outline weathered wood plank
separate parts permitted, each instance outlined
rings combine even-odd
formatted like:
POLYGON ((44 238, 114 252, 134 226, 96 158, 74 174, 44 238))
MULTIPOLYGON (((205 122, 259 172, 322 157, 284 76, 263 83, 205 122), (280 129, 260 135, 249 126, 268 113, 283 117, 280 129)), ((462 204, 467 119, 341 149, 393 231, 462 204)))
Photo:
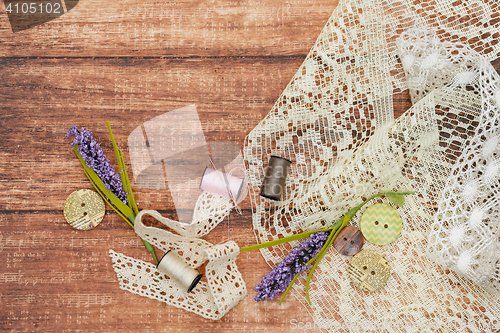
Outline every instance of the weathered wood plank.
POLYGON ((56 19, 37 27, 13 34, 3 5, 0 5, 0 56, 159 56, 163 57, 216 56, 266 56, 306 54, 316 39, 339 0, 301 0, 297 1, 271 0, 225 1, 221 0, 205 1, 144 1, 132 0, 113 2, 104 2, 97 0, 82 0, 72 10, 56 19))
MULTIPOLYGON (((206 141, 230 141, 242 146, 246 134, 265 116, 300 64, 302 58, 267 59, 244 58, 179 60, 98 59, 91 61, 84 59, 53 59, 33 60, 5 58, 0 60, 3 76, 0 86, 0 136, 4 138, 0 144, 0 152, 3 157, 0 163, 4 172, 0 185, 6 195, 0 197, 0 208, 10 210, 24 209, 49 210, 54 209, 54 204, 60 207, 69 193, 87 183, 80 166, 69 145, 72 140, 64 136, 71 125, 90 128, 113 162, 114 155, 104 121, 110 120, 118 144, 125 149, 125 155, 128 161, 127 138, 131 131, 146 121, 164 113, 191 104, 196 104, 206 141)), ((161 203, 161 191, 148 191, 147 202, 161 203)))

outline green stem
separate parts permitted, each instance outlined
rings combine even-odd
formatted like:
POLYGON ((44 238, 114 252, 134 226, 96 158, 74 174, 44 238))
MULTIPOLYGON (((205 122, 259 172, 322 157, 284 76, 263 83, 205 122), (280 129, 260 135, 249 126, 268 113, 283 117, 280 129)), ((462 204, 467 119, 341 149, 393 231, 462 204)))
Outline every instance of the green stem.
POLYGON ((300 274, 301 273, 297 273, 292 280, 285 291, 279 303, 279 305, 281 305, 289 291, 290 291, 294 283, 300 274))
POLYGON ((301 233, 276 240, 247 247, 243 247, 239 250, 242 252, 255 250, 264 248, 281 244, 286 243, 297 240, 306 238, 313 234, 314 233, 320 231, 327 231, 331 229, 329 228, 325 228, 327 229, 320 229, 301 233))
POLYGON ((133 209, 136 215, 139 213, 133 194, 131 186, 127 172, 123 156, 122 150, 118 148, 113 134, 111 128, 109 121, 106 121, 108 129, 117 160, 119 169, 120 175, 124 189, 127 194, 128 203, 130 208, 133 209))
MULTIPOLYGON (((337 232, 340 228, 340 226, 334 232, 332 228, 332 230, 328 238, 320 251, 316 257, 316 259, 312 267, 311 268, 306 281, 306 289, 305 287, 306 294, 306 298, 309 304, 311 304, 309 296, 309 286, 311 278, 315 270, 322 258, 326 255, 327 251, 331 244, 334 240, 336 236, 337 232)), ((335 226, 340 222, 343 220, 339 220, 335 225, 335 226)))

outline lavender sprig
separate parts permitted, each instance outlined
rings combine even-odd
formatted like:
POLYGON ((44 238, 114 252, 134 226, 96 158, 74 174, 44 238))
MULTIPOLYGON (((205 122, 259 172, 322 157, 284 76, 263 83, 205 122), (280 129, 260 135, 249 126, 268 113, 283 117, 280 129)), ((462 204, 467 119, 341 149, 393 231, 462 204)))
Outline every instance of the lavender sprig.
POLYGON ((104 184, 106 189, 110 190, 114 194, 126 205, 128 202, 127 195, 124 190, 120 175, 121 174, 116 173, 114 168, 111 164, 104 151, 93 137, 92 132, 83 127, 79 132, 76 126, 71 126, 65 137, 73 135, 76 137, 71 144, 73 146, 78 145, 78 152, 88 167, 94 171, 104 184))
POLYGON ((296 275, 302 273, 310 267, 309 261, 315 257, 324 245, 329 236, 331 231, 319 231, 314 233, 297 247, 294 248, 291 253, 286 256, 282 262, 281 262, 263 277, 261 283, 254 288, 257 293, 254 301, 263 301, 267 299, 272 300, 282 292, 286 290, 296 275))

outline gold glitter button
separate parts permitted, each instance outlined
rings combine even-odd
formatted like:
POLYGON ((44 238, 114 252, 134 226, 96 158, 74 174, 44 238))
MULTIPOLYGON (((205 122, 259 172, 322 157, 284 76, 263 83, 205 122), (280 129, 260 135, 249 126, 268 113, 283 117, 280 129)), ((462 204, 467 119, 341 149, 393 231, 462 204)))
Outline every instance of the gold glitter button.
POLYGON ((360 228, 363 235, 366 240, 373 244, 380 245, 386 245, 395 241, 401 233, 402 223, 399 213, 392 207, 386 204, 376 204, 367 208, 361 217, 360 222, 360 228))
POLYGON ((363 250, 354 256, 351 260, 348 266, 348 274, 351 280, 356 287, 364 291, 368 291, 369 292, 378 290, 385 286, 390 276, 390 268, 386 259, 381 254, 376 251, 370 250, 363 250))
POLYGON ((66 221, 75 228, 81 230, 88 230, 95 227, 103 220, 105 213, 105 207, 104 202, 97 192, 86 189, 82 189, 74 192, 69 195, 64 204, 64 208, 63 210, 66 221))

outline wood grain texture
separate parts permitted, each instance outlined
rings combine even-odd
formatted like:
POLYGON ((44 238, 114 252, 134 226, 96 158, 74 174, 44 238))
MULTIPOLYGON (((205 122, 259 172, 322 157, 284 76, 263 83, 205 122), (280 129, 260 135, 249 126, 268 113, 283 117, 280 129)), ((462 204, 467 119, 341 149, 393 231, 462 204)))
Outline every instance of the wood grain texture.
MULTIPOLYGON (((241 254, 237 262, 250 294, 222 319, 214 323, 196 315, 120 290, 108 253, 109 249, 148 261, 152 260, 138 237, 108 206, 103 223, 91 231, 75 231, 65 221, 62 212, 64 200, 74 190, 91 187, 64 136, 71 124, 91 129, 111 160, 116 165, 105 122, 110 121, 119 146, 123 148, 130 173, 127 138, 132 130, 146 121, 164 113, 191 104, 196 105, 207 141, 230 141, 242 146, 246 134, 265 116, 302 62, 336 5, 336 1, 186 1, 174 2, 140 1, 106 2, 83 0, 70 12, 41 26, 14 34, 10 30, 4 7, 0 8, 0 200, 0 330, 36 332, 107 332, 130 331, 153 332, 196 332, 213 330, 223 332, 272 332, 289 330, 291 320, 313 323, 312 319, 295 297, 289 297, 281 307, 275 302, 255 303, 253 288, 269 268, 258 251, 241 254)), ((242 246, 252 245, 255 241, 251 224, 250 204, 248 199, 241 204, 243 215, 233 214, 204 239, 218 244, 230 238, 242 246)), ((173 202, 166 191, 141 189, 132 185, 140 209, 157 209, 166 217, 176 218, 173 202)))
POLYGON ((189 104, 196 104, 206 141, 232 141, 242 146, 245 136, 266 114, 300 64, 302 58, 287 58, 281 59, 212 59, 204 60, 130 59, 95 59, 90 62, 85 59, 57 60, 51 59, 0 59, 3 76, 1 91, 2 107, 0 134, 4 139, 0 149, 4 157, 1 162, 5 167, 6 177, 0 184, 10 194, 0 197, 0 208, 9 209, 30 204, 40 209, 54 209, 54 202, 62 203, 72 190, 75 179, 85 183, 86 179, 69 145, 72 140, 63 138, 71 125, 90 128, 113 161, 112 148, 105 121, 110 120, 118 145, 127 148, 127 137, 133 129, 150 119, 167 112, 189 104), (50 191, 51 200, 47 201, 44 194, 50 191), (37 168, 51 172, 36 172, 37 168), (35 172, 30 181, 25 178, 35 172))
POLYGON ((128 56, 188 57, 210 56, 214 57, 227 56, 267 56, 304 54, 309 50, 338 2, 338 0, 281 0, 235 1, 213 0, 196 1, 186 0, 180 1, 128 0, 116 2, 103 2, 99 0, 81 0, 75 8, 59 18, 29 30, 13 35, 4 8, 0 4, 0 55, 7 56, 128 56))
MULTIPOLYGON (((312 324, 313 320, 298 300, 291 296, 279 307, 276 302, 255 303, 253 288, 269 269, 259 252, 242 253, 237 262, 250 294, 218 322, 213 322, 174 307, 164 307, 158 302, 120 290, 108 254, 109 249, 147 261, 151 260, 138 237, 108 206, 103 223, 91 231, 75 231, 65 221, 62 212, 64 200, 72 191, 83 188, 92 189, 64 136, 71 125, 90 128, 116 166, 105 123, 109 119, 119 146, 124 148, 128 168, 127 138, 132 130, 146 121, 164 113, 191 104, 196 105, 207 141, 230 141, 243 146, 244 137, 267 113, 299 67, 337 4, 337 0, 256 1, 188 0, 174 2, 129 0, 118 2, 82 0, 74 9, 57 19, 32 29, 12 34, 4 7, 0 6, 0 330, 20 332, 116 332, 121 331, 160 332, 267 332, 290 331, 292 321, 312 324)), ((234 214, 204 238, 216 244, 231 238, 243 247, 255 242, 252 229, 250 203, 247 199, 241 204, 243 215, 234 214)), ((140 209, 156 209, 167 217, 175 218, 173 202, 166 191, 145 190, 132 185, 140 209)), ((396 116, 411 105, 406 91, 395 96, 396 116)))

